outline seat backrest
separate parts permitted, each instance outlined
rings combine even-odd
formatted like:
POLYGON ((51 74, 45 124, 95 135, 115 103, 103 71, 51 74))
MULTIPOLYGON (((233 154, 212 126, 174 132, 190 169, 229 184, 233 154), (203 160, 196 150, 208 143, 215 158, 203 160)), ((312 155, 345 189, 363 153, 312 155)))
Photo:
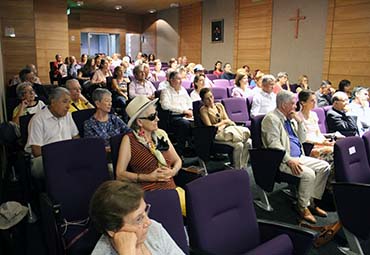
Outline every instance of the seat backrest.
POLYGON ((184 87, 186 89, 190 89, 191 87, 192 82, 187 80, 182 80, 181 84, 183 88, 184 87))
POLYGON ((220 87, 225 88, 230 87, 230 84, 228 80, 224 79, 214 79, 213 82, 215 87, 220 87))
POLYGON ((178 194, 176 190, 156 190, 154 191, 149 191, 145 192, 145 201, 150 204, 151 204, 151 208, 149 216, 150 218, 155 220, 162 224, 172 238, 177 244, 184 252, 185 254, 189 254, 189 249, 186 238, 183 221, 178 194))
POLYGON ((200 100, 196 101, 193 101, 192 106, 193 104, 193 112, 194 120, 194 124, 196 127, 200 127, 204 126, 204 125, 201 119, 200 114, 200 109, 203 105, 203 102, 200 100))
POLYGON ((247 101, 247 105, 249 110, 249 115, 250 113, 250 111, 252 107, 253 100, 253 96, 248 96, 246 100, 247 101))
POLYGON ((19 119, 20 127, 21 141, 22 145, 26 145, 28 137, 28 126, 31 119, 34 115, 35 114, 26 114, 28 115, 21 116, 19 119))
POLYGON ((101 183, 110 179, 107 165, 104 140, 97 138, 86 138, 84 139, 75 139, 57 142, 42 146, 43 163, 45 175, 46 190, 48 195, 52 201, 61 205, 61 211, 62 217, 69 221, 73 221, 86 219, 88 215, 89 202, 94 192, 101 183))
POLYGON ((72 117, 76 125, 79 132, 80 137, 84 137, 84 122, 90 118, 95 112, 95 111, 94 107, 93 109, 88 109, 72 112, 72 117))
POLYGON ((255 148, 260 148, 262 147, 261 128, 262 121, 265 115, 258 115, 251 118, 251 131, 252 147, 255 148))
POLYGON ((245 123, 250 120, 250 116, 249 116, 246 103, 246 99, 244 98, 240 98, 236 97, 234 98, 226 98, 222 100, 222 102, 225 107, 226 112, 229 118, 233 121, 239 123, 245 123))
POLYGON ((369 166, 364 143, 360 137, 355 136, 353 137, 348 137, 339 140, 335 143, 334 148, 334 156, 335 178, 337 182, 341 182, 360 183, 370 184, 370 166, 369 166))
POLYGON ((157 90, 158 90, 159 84, 161 81, 152 81, 152 83, 156 89, 157 90))
POLYGON ((212 73, 207 73, 206 75, 208 78, 209 79, 212 81, 216 80, 217 78, 218 80, 218 76, 212 73))
POLYGON ((323 108, 317 107, 318 108, 314 108, 312 111, 316 113, 318 117, 318 123, 321 133, 325 134, 326 132, 327 134, 326 118, 326 114, 323 108))
POLYGON ((113 135, 110 139, 111 155, 111 156, 113 167, 114 179, 116 179, 116 170, 119 153, 120 146, 122 141, 123 137, 125 134, 119 134, 114 136, 113 135))
POLYGON ((234 170, 228 170, 215 173, 209 175, 198 179, 186 185, 186 197, 187 219, 189 234, 190 246, 206 254, 244 254, 258 245, 260 241, 259 230, 257 223, 251 195, 248 173, 246 171, 234 170))
POLYGON ((227 98, 228 98, 227 89, 227 87, 212 87, 211 90, 214 97, 214 100, 217 102, 221 102, 222 99, 227 98))
POLYGON ((366 153, 368 159, 369 167, 370 165, 370 131, 368 131, 364 133, 362 137, 365 145, 366 153))

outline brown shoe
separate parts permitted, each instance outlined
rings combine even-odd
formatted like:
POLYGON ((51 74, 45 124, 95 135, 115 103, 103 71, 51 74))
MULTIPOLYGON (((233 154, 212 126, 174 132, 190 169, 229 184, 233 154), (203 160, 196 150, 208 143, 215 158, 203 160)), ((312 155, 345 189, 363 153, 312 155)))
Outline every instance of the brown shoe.
POLYGON ((312 214, 322 217, 326 217, 328 216, 327 212, 317 206, 313 207, 309 207, 309 211, 310 210, 312 214))
POLYGON ((315 218, 311 213, 309 209, 307 207, 303 209, 299 208, 298 209, 299 214, 301 218, 302 218, 308 222, 314 224, 316 224, 317 220, 315 218))

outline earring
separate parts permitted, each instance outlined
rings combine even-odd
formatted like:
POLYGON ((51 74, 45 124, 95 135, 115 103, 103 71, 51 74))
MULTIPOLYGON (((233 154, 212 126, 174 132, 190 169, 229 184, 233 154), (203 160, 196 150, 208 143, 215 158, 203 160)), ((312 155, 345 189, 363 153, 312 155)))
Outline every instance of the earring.
POLYGON ((138 134, 139 136, 144 137, 145 133, 142 127, 140 127, 138 134))

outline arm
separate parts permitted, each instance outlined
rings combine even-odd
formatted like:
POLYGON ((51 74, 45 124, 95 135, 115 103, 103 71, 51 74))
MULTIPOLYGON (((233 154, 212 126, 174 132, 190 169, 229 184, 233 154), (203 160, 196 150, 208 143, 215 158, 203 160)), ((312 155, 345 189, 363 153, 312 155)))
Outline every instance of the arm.
POLYGON ((253 117, 259 115, 261 107, 261 100, 260 96, 256 95, 257 96, 254 96, 252 103, 251 112, 251 116, 253 117))
POLYGON ((347 136, 351 134, 355 136, 356 131, 356 127, 351 122, 352 120, 350 116, 343 116, 339 114, 333 111, 329 111, 328 113, 327 120, 328 127, 330 132, 334 132, 338 131, 343 134, 347 136))
POLYGON ((136 97, 137 96, 135 87, 136 85, 134 81, 130 82, 132 83, 129 83, 128 87, 129 91, 129 95, 130 99, 132 99, 136 97))
POLYGON ((127 100, 128 99, 125 93, 123 93, 123 92, 119 86, 117 81, 116 79, 112 79, 112 90, 116 91, 119 95, 124 97, 127 100))
POLYGON ((19 125, 19 119, 21 115, 22 117, 25 108, 27 107, 27 102, 28 101, 24 100, 18 105, 19 106, 15 108, 13 112, 13 116, 12 121, 18 125, 19 125))
POLYGON ((94 105, 91 104, 83 95, 84 94, 80 94, 79 98, 87 107, 89 109, 95 108, 94 105))
POLYGON ((162 109, 171 111, 172 112, 181 114, 185 113, 183 109, 180 107, 174 102, 172 102, 171 97, 170 90, 168 87, 167 89, 163 89, 160 96, 160 101, 162 108, 162 109))
POLYGON ((31 145, 31 148, 32 154, 34 157, 38 157, 41 156, 41 146, 37 145, 31 145))

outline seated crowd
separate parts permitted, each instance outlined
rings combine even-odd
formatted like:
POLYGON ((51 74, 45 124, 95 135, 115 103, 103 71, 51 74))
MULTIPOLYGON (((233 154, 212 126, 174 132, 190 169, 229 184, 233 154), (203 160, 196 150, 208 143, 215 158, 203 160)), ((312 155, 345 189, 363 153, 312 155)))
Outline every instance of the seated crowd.
POLYGON ((113 171, 117 180, 105 183, 97 190, 91 202, 90 212, 92 220, 103 234, 92 254, 101 254, 113 251, 122 254, 138 251, 143 254, 183 254, 162 226, 147 217, 148 208, 143 199, 143 190, 175 189, 179 194, 182 211, 185 216, 185 191, 176 185, 174 178, 181 169, 187 149, 194 150, 193 129, 197 113, 204 126, 217 127, 213 142, 231 146, 233 150, 233 167, 246 170, 249 159, 251 145, 249 128, 236 125, 227 112, 223 103, 216 100, 212 90, 218 86, 216 79, 227 80, 229 97, 243 98, 251 118, 264 114, 261 130, 262 147, 285 150, 286 153, 280 165, 280 171, 300 178, 296 208, 300 217, 311 223, 317 223, 315 216, 327 217, 327 213, 317 206, 334 175, 333 150, 334 142, 333 137, 360 136, 370 129, 370 112, 368 88, 359 86, 350 91, 350 81, 341 80, 337 92, 332 88, 330 81, 322 81, 317 92, 310 90, 307 75, 300 75, 297 84, 290 84, 287 72, 279 72, 276 78, 257 69, 253 74, 247 64, 233 72, 231 64, 217 61, 213 71, 206 71, 201 64, 189 63, 186 56, 171 59, 168 64, 164 64, 151 53, 149 57, 139 52, 134 62, 127 56, 121 59, 118 53, 110 57, 100 54, 93 58, 83 54, 79 63, 73 55, 64 59, 58 53, 51 65, 50 76, 52 84, 55 78, 59 86, 47 92, 41 83, 34 65, 27 65, 10 84, 8 96, 16 96, 19 102, 13 110, 12 119, 19 127, 21 116, 34 114, 28 125, 28 139, 24 149, 32 155, 31 173, 36 178, 44 178, 41 146, 51 143, 81 137, 72 116, 80 111, 95 108, 95 112, 83 124, 84 137, 98 137, 104 139, 107 155, 111 153, 110 138, 119 134, 123 134, 116 167, 113 171), (329 135, 322 133, 318 126, 319 118, 313 110, 317 107, 324 107, 326 114, 326 122, 329 135), (314 145, 309 155, 305 155, 302 144, 306 142, 314 145), (108 208, 114 208, 115 225, 110 224, 111 216, 106 216, 108 208), (227 139, 229 132, 242 134, 240 139, 227 139), (129 207, 118 199, 126 196, 133 201, 129 207), (169 112, 166 120, 159 120, 160 112, 169 112), (185 80, 192 83, 190 90, 181 85, 185 80), (137 223, 141 228, 139 232, 129 230, 137 223), (158 127, 161 121, 166 121, 166 131, 158 127), (200 109, 193 109, 194 101, 201 104, 200 109), (104 199, 108 194, 113 197, 108 201, 104 199))

